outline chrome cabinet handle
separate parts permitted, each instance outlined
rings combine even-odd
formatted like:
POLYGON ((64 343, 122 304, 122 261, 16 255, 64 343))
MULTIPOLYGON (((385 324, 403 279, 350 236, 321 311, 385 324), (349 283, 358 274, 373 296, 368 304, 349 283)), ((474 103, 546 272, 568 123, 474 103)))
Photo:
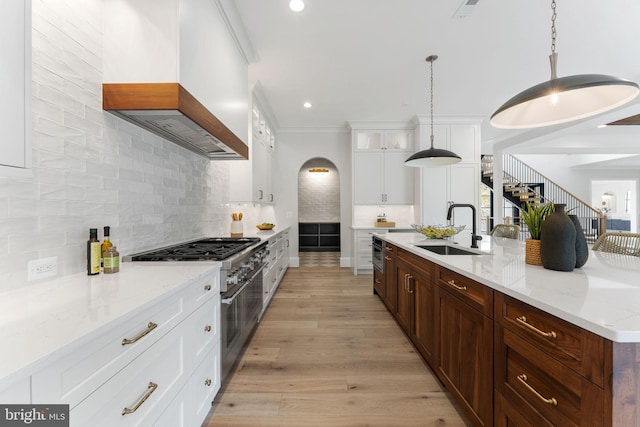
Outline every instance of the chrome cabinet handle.
POLYGON ((551 338, 556 338, 557 336, 556 332, 555 331, 545 332, 528 323, 526 318, 525 316, 521 316, 516 318, 517 323, 518 322, 529 329, 540 335, 544 337, 551 338))
POLYGON ((137 403, 131 408, 125 407, 122 411, 122 415, 132 414, 133 413, 150 397, 153 392, 157 389, 158 385, 152 382, 150 382, 148 386, 148 390, 147 391, 137 403))
POLYGON ((380 279, 376 279, 375 281, 377 284, 381 283, 381 280, 380 279))
POLYGON ((465 286, 460 286, 455 283, 455 280, 450 280, 446 282, 448 284, 456 289, 463 291, 466 291, 467 289, 467 287, 465 286))
POLYGON ((388 256, 385 256, 385 260, 390 261, 392 258, 388 256))
POLYGON ((149 321, 147 328, 147 329, 142 332, 137 336, 131 339, 126 338, 122 340, 122 345, 124 346, 125 345, 132 344, 136 342, 141 339, 148 334, 158 326, 156 323, 150 322, 149 321))
POLYGON ((517 376, 517 379, 529 390, 537 397, 542 401, 547 404, 551 404, 552 405, 557 406, 558 404, 557 400, 553 397, 548 399, 543 396, 536 390, 530 385, 527 382, 528 379, 525 373, 517 376))
POLYGON ((204 331, 207 332, 211 332, 212 328, 210 325, 208 325, 204 327, 204 331))
POLYGON ((414 291, 411 287, 411 280, 415 278, 413 276, 409 274, 408 277, 408 291, 410 294, 414 293, 414 291))

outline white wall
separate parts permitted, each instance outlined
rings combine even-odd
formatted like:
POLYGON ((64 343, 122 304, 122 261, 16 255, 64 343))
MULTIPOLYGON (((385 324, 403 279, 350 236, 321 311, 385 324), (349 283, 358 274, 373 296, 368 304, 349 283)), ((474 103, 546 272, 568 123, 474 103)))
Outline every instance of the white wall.
POLYGON ((0 291, 26 285, 27 261, 57 255, 60 276, 85 272, 88 229, 110 225, 112 238, 122 255, 153 247, 192 239, 211 234, 228 233, 230 212, 243 208, 252 222, 261 218, 260 209, 253 206, 231 206, 227 205, 229 166, 224 162, 212 162, 102 111, 101 106, 101 86, 103 79, 103 47, 102 32, 103 2, 80 0, 55 1, 33 0, 33 176, 25 178, 0 177, 0 291))
POLYGON ((341 249, 341 265, 348 266, 351 249, 351 194, 351 157, 350 134, 347 130, 343 131, 304 132, 282 131, 278 132, 278 139, 274 159, 274 175, 277 205, 275 211, 280 221, 285 220, 287 225, 291 225, 290 244, 290 255, 293 266, 298 266, 298 173, 303 164, 310 159, 318 157, 325 158, 333 162, 338 170, 340 178, 341 249))

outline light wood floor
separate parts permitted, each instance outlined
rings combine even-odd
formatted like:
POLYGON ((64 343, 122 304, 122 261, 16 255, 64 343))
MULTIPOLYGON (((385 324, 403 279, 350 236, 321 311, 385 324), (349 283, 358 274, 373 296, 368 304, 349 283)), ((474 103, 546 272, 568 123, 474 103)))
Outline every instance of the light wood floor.
POLYGON ((372 279, 370 275, 353 276, 349 269, 333 268, 290 268, 226 389, 219 393, 204 426, 271 426, 275 427, 330 426, 417 426, 468 426, 462 415, 416 352, 377 296, 372 295, 372 279))

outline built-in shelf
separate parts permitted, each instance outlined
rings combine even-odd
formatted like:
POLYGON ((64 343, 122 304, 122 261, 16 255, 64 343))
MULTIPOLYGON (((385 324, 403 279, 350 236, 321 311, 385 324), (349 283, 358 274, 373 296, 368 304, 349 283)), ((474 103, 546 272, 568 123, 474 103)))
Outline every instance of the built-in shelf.
POLYGON ((340 223, 334 223, 322 222, 320 223, 299 223, 299 252, 335 252, 340 251, 340 223))

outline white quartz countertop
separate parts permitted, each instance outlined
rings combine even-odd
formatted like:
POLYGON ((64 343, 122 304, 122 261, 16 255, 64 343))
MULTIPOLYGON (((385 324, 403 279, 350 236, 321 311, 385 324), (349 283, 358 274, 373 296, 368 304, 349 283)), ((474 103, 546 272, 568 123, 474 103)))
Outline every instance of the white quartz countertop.
POLYGON ((90 339, 115 320, 125 320, 139 309, 143 309, 181 289, 195 280, 220 268, 220 262, 158 262, 130 263, 121 263, 120 273, 91 276, 80 274, 65 277, 0 294, 0 382, 14 376, 23 375, 68 345, 81 343, 86 339, 90 339))
POLYGON ((485 236, 479 243, 479 250, 488 254, 480 255, 441 255, 416 247, 415 244, 428 245, 448 244, 468 250, 470 244, 470 234, 464 232, 450 240, 431 240, 418 233, 381 233, 377 235, 382 239, 458 273, 531 305, 612 341, 640 343, 640 258, 636 257, 595 251, 590 251, 588 261, 582 268, 567 272, 559 272, 524 263, 525 243, 518 240, 485 236))

